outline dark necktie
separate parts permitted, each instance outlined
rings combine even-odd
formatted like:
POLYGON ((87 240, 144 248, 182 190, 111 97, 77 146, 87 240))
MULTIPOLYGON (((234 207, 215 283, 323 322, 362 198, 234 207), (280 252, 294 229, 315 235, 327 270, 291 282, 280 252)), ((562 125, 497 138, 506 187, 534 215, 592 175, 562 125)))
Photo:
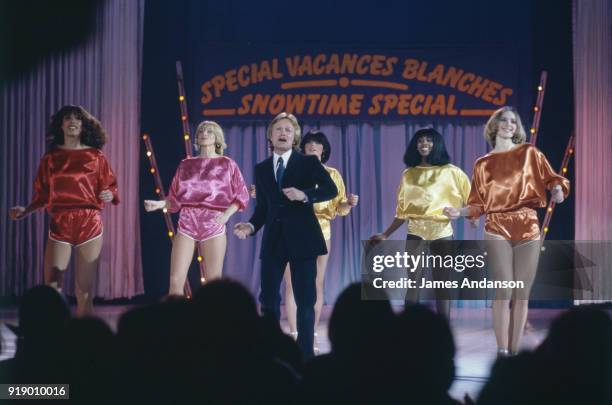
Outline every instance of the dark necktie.
POLYGON ((282 188, 282 182, 285 170, 284 162, 282 157, 279 157, 278 161, 277 162, 276 174, 276 178, 279 189, 280 191, 282 188))

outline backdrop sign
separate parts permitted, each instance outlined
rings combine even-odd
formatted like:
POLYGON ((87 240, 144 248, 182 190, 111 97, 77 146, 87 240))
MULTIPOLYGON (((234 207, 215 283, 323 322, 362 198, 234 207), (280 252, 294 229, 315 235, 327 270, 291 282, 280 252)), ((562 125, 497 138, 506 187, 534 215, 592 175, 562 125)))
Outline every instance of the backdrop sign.
POLYGON ((325 120, 349 119, 354 120, 391 119, 404 120, 411 117, 459 120, 471 117, 485 117, 501 106, 514 103, 518 69, 506 59, 498 57, 499 51, 478 49, 467 52, 455 50, 367 50, 321 51, 255 50, 250 48, 226 49, 203 48, 196 64, 197 99, 193 99, 190 105, 195 115, 217 120, 265 120, 283 111, 291 112, 301 118, 325 120))

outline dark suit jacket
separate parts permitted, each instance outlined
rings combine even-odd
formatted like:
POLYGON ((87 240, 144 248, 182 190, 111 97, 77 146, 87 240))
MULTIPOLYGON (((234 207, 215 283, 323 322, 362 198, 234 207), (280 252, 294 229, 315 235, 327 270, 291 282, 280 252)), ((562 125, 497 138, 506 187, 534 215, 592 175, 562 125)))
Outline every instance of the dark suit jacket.
POLYGON ((274 175, 273 156, 255 165, 256 205, 255 211, 249 221, 255 228, 255 233, 265 224, 260 257, 275 255, 278 243, 282 240, 287 250, 289 259, 299 259, 316 257, 327 253, 325 242, 313 208, 314 203, 330 200, 336 196, 338 191, 329 174, 315 156, 307 156, 293 150, 287 163, 283 178, 282 188, 293 187, 302 191, 307 195, 309 202, 291 201, 280 191, 274 175))

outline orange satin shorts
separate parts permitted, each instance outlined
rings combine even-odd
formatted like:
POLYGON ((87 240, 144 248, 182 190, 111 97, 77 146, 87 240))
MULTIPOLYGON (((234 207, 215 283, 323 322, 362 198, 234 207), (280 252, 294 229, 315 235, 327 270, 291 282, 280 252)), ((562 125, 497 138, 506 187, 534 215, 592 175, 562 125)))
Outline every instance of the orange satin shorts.
POLYGON ((499 236, 507 240, 519 242, 523 241, 539 239, 540 235, 540 229, 538 216, 536 211, 530 208, 523 208, 513 211, 487 214, 485 225, 485 232, 499 236))
POLYGON ((66 243, 74 246, 78 246, 88 242, 101 236, 103 232, 103 228, 100 211, 96 209, 76 208, 74 209, 68 209, 53 213, 50 221, 49 238, 55 241, 66 243))

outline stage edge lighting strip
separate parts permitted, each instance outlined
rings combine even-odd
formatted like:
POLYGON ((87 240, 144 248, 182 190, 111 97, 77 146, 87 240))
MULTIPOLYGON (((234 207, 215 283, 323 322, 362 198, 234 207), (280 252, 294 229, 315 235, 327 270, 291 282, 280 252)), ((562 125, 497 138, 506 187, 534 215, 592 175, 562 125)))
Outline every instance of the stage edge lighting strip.
MULTIPOLYGON (((568 172, 569 162, 574 153, 574 144, 575 138, 573 132, 568 142, 564 156, 559 173, 559 175, 566 177, 568 172)), ((541 239, 544 240, 549 230, 549 226, 551 218, 554 212, 554 209, 556 205, 554 201, 550 199, 547 209, 541 232, 541 239)))
POLYGON ((530 131, 531 136, 530 141, 532 145, 536 145, 536 143, 539 127, 540 121, 544 98, 546 86, 547 78, 547 72, 542 70, 539 84, 537 87, 537 93, 536 104, 533 109, 534 115, 531 126, 530 131))
MULTIPOLYGON (((153 147, 150 136, 147 134, 143 134, 142 138, 145 144, 146 150, 146 155, 149 159, 150 167, 149 171, 153 176, 156 187, 155 191, 159 198, 165 200, 166 198, 162 181, 159 172, 153 147)), ((175 234, 175 231, 170 213, 168 212, 167 208, 163 208, 163 214, 167 229, 167 233, 171 240, 172 241, 175 234)), ((185 293, 187 297, 191 297, 191 290, 187 281, 185 284, 185 293)))

